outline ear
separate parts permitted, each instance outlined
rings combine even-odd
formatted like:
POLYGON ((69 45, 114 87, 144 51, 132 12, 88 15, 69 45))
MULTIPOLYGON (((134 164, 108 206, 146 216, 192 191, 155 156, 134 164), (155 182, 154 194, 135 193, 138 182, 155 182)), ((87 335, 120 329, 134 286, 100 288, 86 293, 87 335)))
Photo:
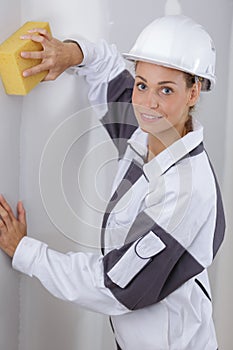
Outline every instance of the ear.
POLYGON ((199 80, 198 82, 194 84, 190 90, 189 100, 188 103, 189 107, 191 107, 195 105, 199 97, 201 89, 201 83, 199 80))

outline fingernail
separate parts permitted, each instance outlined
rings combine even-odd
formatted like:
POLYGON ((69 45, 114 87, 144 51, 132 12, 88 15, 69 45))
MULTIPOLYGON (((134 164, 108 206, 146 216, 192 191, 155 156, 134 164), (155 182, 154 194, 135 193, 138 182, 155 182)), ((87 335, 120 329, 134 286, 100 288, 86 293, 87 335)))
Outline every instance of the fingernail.
POLYGON ((21 52, 21 57, 26 57, 26 53, 25 52, 21 52))
POLYGON ((22 35, 21 34, 20 39, 26 39, 28 37, 26 35, 22 35))
POLYGON ((22 73, 23 77, 27 77, 28 75, 29 74, 25 71, 22 73))

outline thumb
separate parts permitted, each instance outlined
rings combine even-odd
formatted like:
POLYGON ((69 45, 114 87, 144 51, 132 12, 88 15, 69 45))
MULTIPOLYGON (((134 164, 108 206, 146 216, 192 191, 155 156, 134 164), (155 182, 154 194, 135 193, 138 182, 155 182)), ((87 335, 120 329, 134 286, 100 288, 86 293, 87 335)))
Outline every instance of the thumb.
POLYGON ((19 222, 25 225, 26 225, 26 212, 23 205, 22 201, 19 201, 17 204, 17 208, 18 218, 19 222))

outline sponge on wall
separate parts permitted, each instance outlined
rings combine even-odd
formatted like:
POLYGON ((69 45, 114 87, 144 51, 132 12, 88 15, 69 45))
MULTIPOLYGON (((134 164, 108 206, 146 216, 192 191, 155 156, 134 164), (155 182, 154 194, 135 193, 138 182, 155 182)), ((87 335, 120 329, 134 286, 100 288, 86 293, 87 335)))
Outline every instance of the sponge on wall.
POLYGON ((23 77, 22 73, 25 70, 40 63, 41 60, 35 59, 25 59, 20 56, 22 51, 38 51, 42 50, 42 46, 40 43, 34 42, 31 40, 24 40, 20 39, 20 36, 26 34, 28 30, 35 28, 41 28, 46 29, 50 34, 51 32, 48 22, 27 22, 21 27, 0 45, 0 72, 4 87, 7 94, 18 95, 25 95, 39 83, 46 76, 47 72, 42 72, 30 77, 23 77))

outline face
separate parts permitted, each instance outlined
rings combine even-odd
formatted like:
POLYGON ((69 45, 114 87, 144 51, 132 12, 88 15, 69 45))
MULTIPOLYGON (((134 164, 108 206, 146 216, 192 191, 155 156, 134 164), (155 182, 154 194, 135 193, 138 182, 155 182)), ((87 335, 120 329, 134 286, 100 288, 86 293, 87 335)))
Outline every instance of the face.
POLYGON ((187 88, 184 73, 175 69, 165 67, 154 64, 143 62, 138 62, 136 68, 136 75, 134 88, 132 97, 135 114, 139 124, 142 130, 154 136, 157 136, 162 133, 167 132, 172 129, 182 137, 184 130, 185 126, 184 126, 189 114, 189 108, 195 104, 199 95, 200 86, 199 88, 197 83, 191 88, 187 88))

